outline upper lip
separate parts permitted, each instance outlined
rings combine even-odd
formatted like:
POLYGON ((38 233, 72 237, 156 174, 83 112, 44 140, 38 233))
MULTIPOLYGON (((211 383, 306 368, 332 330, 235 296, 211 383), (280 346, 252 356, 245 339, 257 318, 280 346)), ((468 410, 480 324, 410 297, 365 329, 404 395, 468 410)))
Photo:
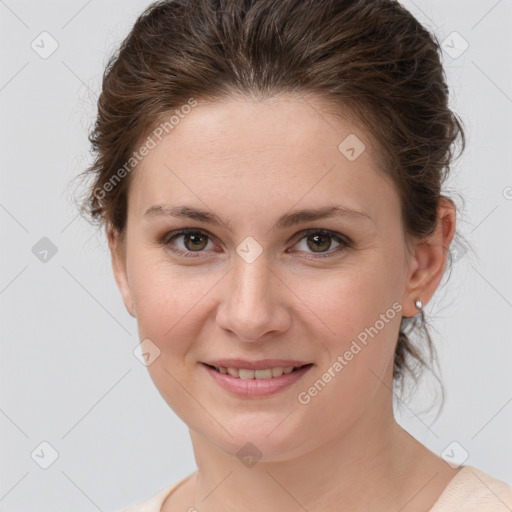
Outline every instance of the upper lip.
POLYGON ((204 363, 211 366, 220 367, 240 369, 248 369, 259 370, 271 368, 285 367, 298 367, 311 364, 305 361, 278 359, 266 359, 251 361, 240 359, 220 359, 218 360, 214 360, 204 361, 204 363))

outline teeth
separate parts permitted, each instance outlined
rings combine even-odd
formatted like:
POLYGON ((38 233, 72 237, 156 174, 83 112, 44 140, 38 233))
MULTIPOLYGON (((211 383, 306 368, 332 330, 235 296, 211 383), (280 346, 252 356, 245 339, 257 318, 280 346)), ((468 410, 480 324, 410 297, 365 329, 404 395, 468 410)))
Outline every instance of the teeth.
POLYGON ((268 379, 272 378, 272 369, 265 369, 261 370, 256 370, 254 371, 254 375, 255 379, 268 379))
POLYGON ((272 371, 272 377, 278 377, 282 375, 283 373, 283 368, 273 368, 272 371))
POLYGON ((227 368, 227 373, 232 376, 235 377, 239 377, 239 371, 237 369, 231 368, 227 368))
MULTIPOLYGON (((240 375, 237 375, 242 379, 253 379, 255 376, 255 371, 250 369, 240 369, 237 371, 229 367, 228 371, 233 370, 240 375)), ((234 375, 231 373, 230 371, 230 375, 234 375)))
POLYGON ((292 366, 290 367, 280 367, 257 370, 247 369, 239 368, 241 369, 234 368, 216 367, 217 371, 222 374, 227 374, 234 377, 244 379, 260 379, 260 380, 273 378, 282 376, 284 374, 288 374, 298 368, 292 366))

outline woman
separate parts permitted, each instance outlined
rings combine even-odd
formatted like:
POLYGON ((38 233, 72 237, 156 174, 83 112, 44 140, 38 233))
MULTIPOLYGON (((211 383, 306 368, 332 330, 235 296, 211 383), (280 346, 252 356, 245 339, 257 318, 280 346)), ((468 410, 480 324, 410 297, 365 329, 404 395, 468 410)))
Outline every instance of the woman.
POLYGON ((440 190, 453 159, 453 143, 465 140, 462 125, 450 110, 438 43, 409 12, 393 0, 178 0, 153 3, 139 18, 105 71, 96 125, 90 138, 97 157, 87 173, 95 177, 83 209, 106 229, 115 277, 128 311, 136 318, 148 372, 164 399, 189 427, 198 470, 129 511, 364 511, 441 512, 459 510, 498 511, 512 508, 512 488, 473 467, 447 463, 399 427, 392 412, 393 388, 404 390, 427 362, 430 343, 422 311, 436 290, 446 269, 448 249, 456 233, 456 207, 440 190), (411 329, 426 332, 424 347, 411 344, 411 329))

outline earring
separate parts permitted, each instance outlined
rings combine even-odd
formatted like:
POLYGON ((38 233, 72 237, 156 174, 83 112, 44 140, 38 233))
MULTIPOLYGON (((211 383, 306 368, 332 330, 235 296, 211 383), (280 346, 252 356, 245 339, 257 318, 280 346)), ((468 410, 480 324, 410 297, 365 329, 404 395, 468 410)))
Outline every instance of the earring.
POLYGON ((423 305, 421 301, 422 300, 416 299, 415 304, 416 308, 420 311, 422 310, 423 305))

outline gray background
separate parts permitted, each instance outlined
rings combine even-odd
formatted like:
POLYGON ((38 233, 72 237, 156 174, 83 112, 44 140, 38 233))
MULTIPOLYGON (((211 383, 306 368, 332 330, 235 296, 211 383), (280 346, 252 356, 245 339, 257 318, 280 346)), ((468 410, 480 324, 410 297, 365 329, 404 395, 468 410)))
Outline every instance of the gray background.
MULTIPOLYGON (((12 512, 34 510, 115 511, 144 499, 196 470, 187 428, 166 405, 133 352, 138 343, 136 321, 127 314, 113 278, 105 239, 78 216, 70 196, 75 192, 72 180, 90 161, 87 131, 92 125, 103 69, 108 57, 148 2, 140 0, 0 1, 1 69, 0 73, 1 145, 0 223, 2 236, 0 258, 1 393, 0 398, 0 510, 12 512), (56 51, 44 60, 30 45, 45 30, 59 43, 56 51), (59 456, 47 470, 40 467, 52 454, 41 442, 48 442, 59 456), (42 257, 50 242, 58 251, 42 257)), ((470 252, 459 251, 452 275, 426 309, 436 329, 434 334, 447 396, 444 409, 435 422, 435 410, 421 412, 433 397, 429 380, 398 413, 399 421, 409 432, 438 454, 453 442, 458 456, 463 448, 470 455, 465 462, 512 484, 512 390, 511 386, 512 250, 510 223, 512 212, 512 161, 511 152, 512 74, 510 69, 512 1, 403 1, 404 5, 443 41, 455 30, 470 44, 466 51, 455 58, 444 52, 444 61, 452 95, 452 106, 465 121, 469 147, 456 165, 447 191, 456 190, 465 198, 465 209, 458 228, 471 244, 470 252)), ((462 47, 451 35, 446 44, 462 47)))

